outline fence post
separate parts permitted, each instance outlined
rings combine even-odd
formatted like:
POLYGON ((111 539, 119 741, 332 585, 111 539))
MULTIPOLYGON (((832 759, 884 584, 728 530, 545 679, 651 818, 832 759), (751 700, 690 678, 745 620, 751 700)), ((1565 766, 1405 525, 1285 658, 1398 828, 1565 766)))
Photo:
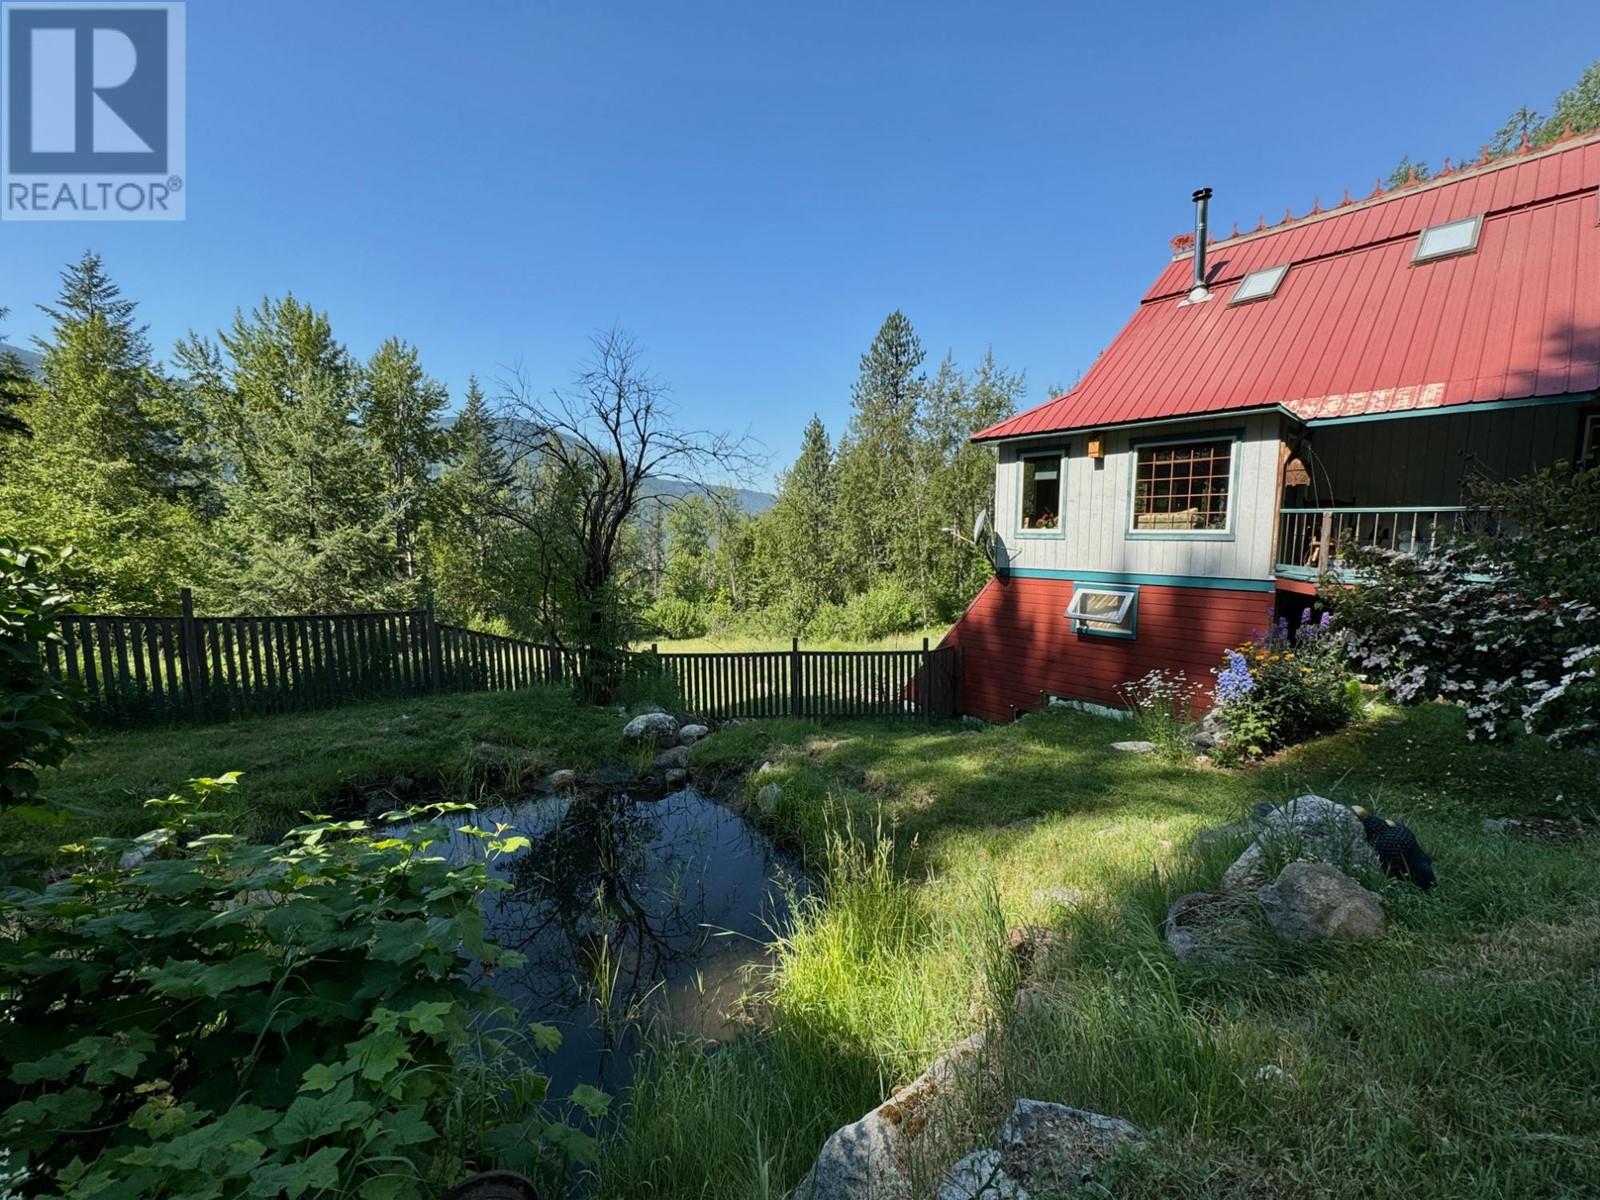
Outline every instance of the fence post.
POLYGON ((790 661, 790 695, 789 714, 793 717, 799 717, 801 709, 801 675, 799 641, 798 637, 794 637, 791 644, 790 661))
POLYGON ((185 587, 180 590, 180 641, 183 663, 186 700, 192 711, 197 711, 202 705, 206 688, 204 658, 199 636, 199 628, 194 616, 191 588, 185 587))
POLYGON ((443 691, 443 675, 442 652, 439 627, 431 601, 424 610, 427 650, 429 666, 428 673, 431 691, 443 691))
POLYGON ((921 694, 922 706, 925 723, 931 724, 933 719, 932 688, 932 680, 930 670, 930 640, 925 636, 922 641, 918 674, 919 688, 921 694))

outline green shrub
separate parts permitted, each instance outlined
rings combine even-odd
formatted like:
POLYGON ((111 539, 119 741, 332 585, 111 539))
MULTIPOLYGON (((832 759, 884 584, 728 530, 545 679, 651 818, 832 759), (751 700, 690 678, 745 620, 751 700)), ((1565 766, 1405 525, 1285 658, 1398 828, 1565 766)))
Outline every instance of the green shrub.
MULTIPOLYGON (((198 836, 167 857, 204 815, 196 806, 233 786, 233 777, 192 781, 192 796, 150 802, 168 814, 168 827, 139 839, 99 839, 78 848, 74 872, 38 888, 8 887, 0 895, 0 1054, 12 1066, 0 1086, 0 1137, 29 1173, 28 1193, 73 1198, 358 1195, 366 1199, 435 1196, 469 1166, 496 1161, 555 1179, 594 1149, 586 1135, 542 1112, 547 1080, 515 1052, 519 1037, 548 1049, 559 1040, 554 1029, 513 1030, 503 1005, 465 980, 473 958, 490 968, 516 958, 487 941, 479 894, 496 886, 482 862, 454 866, 434 848, 450 831, 435 821, 384 833, 357 822, 309 821, 275 845, 251 845, 222 834, 198 836)), ((526 840, 465 826, 456 835, 482 839, 488 857, 526 847, 526 840)), ((590 1088, 571 1100, 597 1113, 606 1099, 590 1088)))
POLYGON ((1152 742, 1164 756, 1179 760, 1193 758, 1192 739, 1198 709, 1205 704, 1204 686, 1190 682, 1183 670, 1155 669, 1138 679, 1120 685, 1118 691, 1132 714, 1133 730, 1138 738, 1152 742))
POLYGON ((1278 619, 1268 632, 1240 649, 1226 651, 1215 691, 1225 734, 1219 757, 1235 760, 1258 757, 1285 746, 1294 745, 1344 727, 1361 711, 1361 691, 1348 670, 1344 640, 1327 613, 1316 619, 1308 608, 1292 636, 1286 619, 1278 619))
POLYGON ((0 538, 0 808, 32 804, 38 797, 38 768, 60 765, 70 750, 69 735, 81 725, 71 692, 52 678, 45 666, 44 648, 61 640, 56 618, 71 610, 71 597, 54 578, 60 560, 39 549, 0 538))
POLYGON ((819 609, 809 632, 811 637, 844 642, 872 641, 919 627, 922 621, 921 610, 916 597, 908 586, 898 578, 886 577, 879 580, 866 591, 852 596, 843 605, 827 604, 819 609))
POLYGON ((695 602, 676 597, 664 597, 654 602, 644 613, 645 624, 653 632, 664 638, 678 640, 701 637, 707 633, 709 625, 706 615, 695 602))

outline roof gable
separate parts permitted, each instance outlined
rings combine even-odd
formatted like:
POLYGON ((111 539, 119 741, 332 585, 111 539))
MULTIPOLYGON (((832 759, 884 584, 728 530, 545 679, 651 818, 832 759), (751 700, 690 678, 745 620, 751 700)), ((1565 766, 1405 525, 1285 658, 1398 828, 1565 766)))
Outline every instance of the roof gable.
POLYGON ((1590 391, 1600 387, 1600 136, 1590 135, 1413 186, 1209 244, 1209 302, 1184 303, 1192 278, 1192 250, 1176 254, 1146 293, 1137 311, 1073 391, 974 435, 980 441, 1279 406, 1304 421, 1590 391), (1475 252, 1419 263, 1411 260, 1422 229, 1476 214, 1485 216, 1475 252), (1272 298, 1230 306, 1233 290, 1246 273, 1286 263, 1291 266, 1272 298))

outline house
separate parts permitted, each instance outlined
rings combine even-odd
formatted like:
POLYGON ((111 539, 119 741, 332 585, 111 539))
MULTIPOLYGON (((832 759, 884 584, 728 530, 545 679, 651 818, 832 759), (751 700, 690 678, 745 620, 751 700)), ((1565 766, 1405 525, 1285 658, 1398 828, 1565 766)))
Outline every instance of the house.
POLYGON ((1197 234, 1173 240, 1174 253, 1128 322, 1073 391, 973 435, 998 450, 993 530, 997 572, 945 639, 963 650, 963 704, 969 712, 1000 721, 1059 697, 1121 707, 1118 686, 1156 668, 1179 669, 1208 688, 1224 649, 1244 642, 1280 613, 1298 612, 1352 543, 1426 552, 1466 520, 1464 483, 1475 474, 1505 479, 1600 449, 1600 133, 1470 166, 1259 228, 1212 240, 1205 229, 1209 188, 1196 193, 1197 234))

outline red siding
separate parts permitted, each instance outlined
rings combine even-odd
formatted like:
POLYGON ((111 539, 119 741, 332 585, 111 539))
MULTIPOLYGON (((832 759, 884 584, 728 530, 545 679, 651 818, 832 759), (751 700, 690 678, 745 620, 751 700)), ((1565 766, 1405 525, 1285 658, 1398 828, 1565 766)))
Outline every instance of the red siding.
POLYGON ((1037 710, 1044 692, 1123 708, 1117 687, 1159 667, 1180 669, 1209 692, 1213 668, 1219 665, 1223 650, 1242 643, 1272 622, 1272 592, 1151 585, 1139 586, 1137 637, 1122 639, 1076 634, 1064 614, 1075 586, 1068 579, 992 579, 942 642, 962 650, 962 698, 964 710, 992 721, 1010 720, 1013 705, 1019 711, 1037 710))

